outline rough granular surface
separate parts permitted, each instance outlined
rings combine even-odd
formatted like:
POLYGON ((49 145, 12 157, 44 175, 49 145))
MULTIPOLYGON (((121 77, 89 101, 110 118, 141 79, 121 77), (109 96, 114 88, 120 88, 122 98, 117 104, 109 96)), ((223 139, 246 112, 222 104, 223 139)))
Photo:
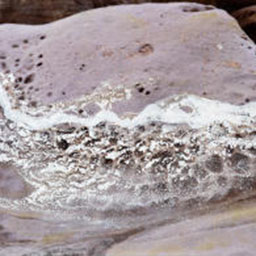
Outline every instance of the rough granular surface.
MULTIPOLYGON (((256 153, 254 102, 240 107, 192 96, 179 96, 167 98, 149 106, 137 115, 119 116, 98 102, 102 109, 94 116, 81 117, 71 111, 79 107, 75 102, 63 105, 61 110, 57 104, 49 109, 37 107, 33 113, 26 112, 26 106, 16 106, 15 95, 10 95, 9 89, 12 85, 13 77, 2 75, 1 100, 4 117, 1 121, 1 162, 13 165, 21 177, 34 188, 33 192, 21 199, 14 200, 2 198, 0 202, 3 207, 15 210, 27 210, 52 213, 56 216, 67 214, 66 218, 92 218, 96 212, 123 212, 139 208, 160 207, 184 207, 193 201, 194 205, 223 200, 225 197, 254 190, 256 179, 254 166, 256 153)), ((76 101, 81 104, 82 98, 76 101)))
MULTIPOLYGON (((236 21, 224 12, 209 6, 185 3, 181 4, 155 4, 115 7, 90 11, 53 23, 41 26, 1 25, 0 36, 1 49, 0 54, 0 211, 0 255, 69 255, 104 256, 108 248, 139 232, 167 223, 177 227, 192 218, 205 212, 206 223, 196 220, 193 225, 196 235, 209 228, 211 236, 216 225, 221 228, 228 226, 228 230, 235 231, 232 227, 252 221, 246 214, 256 215, 251 209, 242 214, 235 212, 221 224, 217 225, 212 212, 239 200, 250 202, 255 193, 255 160, 256 156, 255 103, 256 78, 255 46, 239 27, 236 21)), ((239 243, 233 242, 232 249, 239 243)))

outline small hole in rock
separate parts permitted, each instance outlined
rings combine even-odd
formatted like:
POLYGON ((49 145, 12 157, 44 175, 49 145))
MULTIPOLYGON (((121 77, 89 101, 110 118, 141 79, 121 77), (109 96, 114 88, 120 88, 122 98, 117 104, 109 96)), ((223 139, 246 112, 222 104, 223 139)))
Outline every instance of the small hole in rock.
POLYGON ((248 39, 247 35, 242 35, 241 38, 247 41, 248 41, 248 39))
POLYGON ((80 68, 78 69, 81 71, 83 71, 84 70, 85 64, 81 64, 80 68))
POLYGON ((15 62, 19 62, 20 60, 21 59, 16 59, 15 62))
POLYGON ((30 83, 34 81, 34 76, 36 75, 33 74, 28 75, 25 79, 24 82, 26 84, 30 83))
POLYGON ((28 44, 28 40, 26 39, 24 39, 23 42, 24 44, 28 44))
POLYGON ((31 101, 30 105, 33 107, 36 107, 37 106, 37 102, 35 101, 31 101))
POLYGON ((62 95, 66 95, 66 92, 62 91, 62 95))
POLYGON ((13 43, 12 48, 18 48, 20 46, 16 44, 14 44, 13 43))
POLYGON ((38 58, 43 58, 43 54, 39 54, 41 55, 38 55, 38 58))
POLYGON ((24 95, 21 96, 17 99, 21 100, 25 100, 25 99, 24 95))
POLYGON ((6 59, 6 56, 1 55, 0 58, 1 59, 6 59))
POLYGON ((196 7, 188 6, 184 8, 183 7, 183 12, 198 12, 212 10, 215 8, 212 6, 202 6, 196 7))
POLYGON ((144 91, 144 88, 142 87, 137 90, 141 93, 144 91))
POLYGON ((44 35, 40 36, 40 40, 44 40, 46 37, 47 36, 44 35))
POLYGON ((198 12, 201 10, 198 8, 186 8, 182 10, 185 12, 198 12))
POLYGON ((2 69, 6 69, 6 67, 7 67, 5 62, 2 62, 1 65, 2 69))
POLYGON ((213 155, 207 160, 205 164, 206 166, 211 172, 218 173, 223 171, 223 161, 221 157, 219 155, 215 154, 213 155))
POLYGON ((22 77, 19 77, 15 79, 15 82, 22 82, 22 77))
POLYGON ((57 141, 57 145, 59 149, 61 149, 66 150, 69 146, 68 142, 64 139, 59 140, 61 141, 57 141))
POLYGON ((41 62, 36 65, 38 67, 42 66, 43 63, 41 62))
POLYGON ((149 91, 146 91, 145 94, 148 95, 152 92, 149 91))
POLYGON ((138 51, 140 53, 143 55, 147 55, 153 52, 154 50, 153 46, 150 44, 145 44, 141 46, 138 51))
POLYGON ((84 113, 83 112, 82 108, 81 110, 80 108, 78 112, 80 113, 78 114, 80 114, 84 113))
POLYGON ((52 92, 48 92, 47 95, 49 97, 53 96, 52 95, 52 92))

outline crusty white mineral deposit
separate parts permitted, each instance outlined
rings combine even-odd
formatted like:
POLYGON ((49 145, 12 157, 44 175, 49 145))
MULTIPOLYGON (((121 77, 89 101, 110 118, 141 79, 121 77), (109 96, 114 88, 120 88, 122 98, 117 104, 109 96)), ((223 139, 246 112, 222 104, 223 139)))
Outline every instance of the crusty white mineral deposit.
MULTIPOLYGON (((191 95, 179 95, 167 98, 150 105, 136 115, 120 116, 111 111, 111 104, 98 103, 101 110, 94 116, 78 116, 71 111, 87 100, 83 98, 62 104, 61 108, 57 104, 48 109, 38 106, 30 113, 26 106, 16 105, 16 96, 11 90, 14 80, 14 76, 1 74, 0 101, 4 118, 1 121, 0 162, 13 166, 24 180, 33 187, 33 192, 21 199, 0 198, 1 207, 17 211, 38 211, 69 218, 80 218, 91 219, 94 212, 123 212, 139 208, 166 208, 185 207, 193 201, 193 205, 204 204, 213 201, 220 201, 227 196, 247 192, 253 189, 256 181, 255 160, 256 156, 255 103, 249 103, 243 106, 236 106, 191 95)), ((111 102, 116 100, 112 94, 111 102)))

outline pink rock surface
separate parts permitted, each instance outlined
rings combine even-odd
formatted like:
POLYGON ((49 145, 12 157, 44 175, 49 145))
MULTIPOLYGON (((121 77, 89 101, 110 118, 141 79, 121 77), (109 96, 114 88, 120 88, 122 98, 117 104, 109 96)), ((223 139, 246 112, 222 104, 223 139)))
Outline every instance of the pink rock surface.
MULTIPOLYGON (((84 13, 46 25, 34 26, 12 25, 0 25, 0 66, 2 72, 15 74, 16 82, 7 84, 1 90, 1 102, 5 119, 1 124, 1 145, 5 151, 1 152, 1 161, 13 161, 13 165, 3 165, 1 171, 5 172, 0 183, 0 199, 2 207, 0 241, 2 246, 0 255, 79 255, 97 256, 106 255, 108 247, 113 246, 107 255, 175 255, 175 250, 188 256, 201 252, 205 256, 215 255, 224 252, 229 256, 236 253, 252 254, 255 250, 252 238, 255 231, 254 207, 239 205, 230 212, 226 209, 217 218, 212 208, 207 208, 202 218, 196 200, 186 201, 183 213, 175 210, 162 211, 160 206, 149 208, 131 207, 139 200, 143 201, 143 193, 135 194, 131 183, 143 184, 145 180, 133 174, 135 163, 119 170, 104 167, 112 163, 110 159, 103 159, 102 150, 108 149, 104 143, 117 143, 115 139, 120 139, 122 147, 116 147, 114 153, 127 149, 135 150, 133 143, 142 134, 152 145, 146 145, 152 159, 171 158, 170 154, 154 156, 150 146, 154 147, 166 134, 154 124, 146 126, 150 130, 143 133, 144 127, 137 127, 140 131, 118 127, 118 121, 112 131, 118 131, 110 141, 108 126, 98 122, 96 127, 91 127, 92 135, 79 122, 89 124, 101 108, 101 102, 106 110, 110 104, 114 113, 123 114, 119 122, 125 121, 125 115, 139 113, 149 105, 174 95, 188 93, 237 104, 255 100, 256 84, 255 46, 239 27, 236 21, 223 11, 202 5, 184 3, 180 4, 148 4, 136 6, 121 6, 95 10, 84 13), (56 211, 71 214, 73 219, 49 219, 56 211), (104 176, 105 170, 123 171, 123 175, 112 176, 111 172, 105 175, 113 180, 113 187, 104 176), (219 251, 224 245, 214 240, 217 236, 227 237, 225 251, 219 251), (146 232, 116 247, 114 245, 141 231, 146 232), (165 228, 147 233, 147 231, 163 224, 163 219, 167 223, 165 228), (230 235, 244 233, 246 243, 230 235), (94 171, 90 161, 87 166, 87 159, 100 165, 94 171), (234 215, 243 217, 230 223, 229 217, 234 215), (85 202, 80 194, 87 195, 87 189, 92 192, 85 202), (100 159, 87 157, 89 153, 100 155, 100 159), (35 184, 36 188, 27 189, 27 182, 35 184), (76 120, 79 127, 72 127, 70 120, 76 120), (88 103, 84 108, 79 108, 81 101, 88 103), (126 211, 121 209, 130 203, 132 206, 126 211), (96 183, 98 187, 90 186, 88 180, 96 183), (83 110, 87 111, 91 119, 84 116, 83 110), (15 186, 13 192, 8 191, 9 186, 15 186), (170 248, 165 245, 170 242, 175 246, 170 248), (22 183, 19 173, 26 178, 22 183), (186 212, 191 207, 197 211, 186 212), (101 199, 94 201, 94 194, 101 199), (81 150, 80 146, 85 146, 86 152, 81 150), (216 218, 222 222, 216 226, 216 218), (151 143, 154 138, 159 138, 155 143, 151 143), (8 142, 11 137, 15 145, 8 142), (86 162, 86 168, 79 167, 86 162), (187 230, 184 237, 178 237, 187 230), (195 233, 189 233, 190 227, 195 233), (202 236, 206 240, 200 243, 202 236), (9 118, 11 126, 7 126, 9 118), (222 234, 222 226, 226 227, 222 234), (84 183, 86 188, 79 186, 84 183)), ((206 150, 199 156, 184 149, 195 142, 188 142, 183 149, 178 142, 171 146, 171 150, 181 147, 181 151, 173 155, 178 159, 179 155, 185 155, 192 167, 195 155, 207 169, 208 175, 215 180, 208 185, 218 197, 212 199, 219 208, 223 198, 228 199, 241 193, 245 196, 247 202, 252 200, 248 194, 255 191, 255 154, 249 143, 255 142, 253 105, 248 104, 241 108, 216 102, 208 102, 201 98, 181 98, 177 113, 203 124, 208 120, 222 120, 220 128, 217 121, 197 135, 193 128, 185 136, 193 139, 193 131, 198 139, 206 140, 198 146, 205 146, 206 150), (231 189, 225 198, 220 196, 224 183, 222 173, 230 179, 231 189), (213 149, 220 154, 222 149, 228 149, 229 153, 222 158, 213 154, 207 140, 213 138, 213 149), (199 112, 210 106, 214 106, 202 120, 198 120, 199 112), (234 148, 227 148, 228 140, 234 142, 234 148), (246 131, 240 133, 240 128, 246 131)), ((156 183, 157 187, 152 186, 151 194, 146 193, 144 202, 148 207, 148 201, 161 198, 169 185, 175 187, 180 196, 177 201, 198 193, 195 180, 173 180, 173 184, 156 183)), ((135 160, 145 167, 146 162, 128 154, 122 154, 124 160, 135 160)), ((168 123, 174 125, 182 123, 178 115, 172 115, 168 123)), ((152 173, 152 183, 166 177, 152 173)), ((183 127, 171 136, 182 137, 179 132, 188 129, 183 127)), ((145 114, 149 117, 156 115, 153 111, 145 114)), ((202 188, 201 196, 208 197, 202 188)), ((169 102, 162 101, 168 106, 169 102)), ((156 121, 161 117, 155 116, 156 121)))
POLYGON ((140 111, 147 105, 168 95, 180 93, 190 93, 238 104, 255 99, 255 79, 256 75, 255 54, 255 46, 239 27, 236 21, 223 11, 195 4, 147 4, 137 6, 133 5, 94 10, 76 15, 51 24, 38 26, 2 25, 0 29, 0 35, 1 49, 0 53, 2 70, 14 73, 17 79, 17 86, 22 92, 21 100, 25 99, 31 106, 38 104, 50 104, 55 102, 71 100, 85 94, 91 94, 105 83, 109 83, 113 86, 122 85, 131 90, 132 95, 131 99, 114 104, 115 111, 121 112, 140 111), (99 29, 104 24, 104 29, 99 29))

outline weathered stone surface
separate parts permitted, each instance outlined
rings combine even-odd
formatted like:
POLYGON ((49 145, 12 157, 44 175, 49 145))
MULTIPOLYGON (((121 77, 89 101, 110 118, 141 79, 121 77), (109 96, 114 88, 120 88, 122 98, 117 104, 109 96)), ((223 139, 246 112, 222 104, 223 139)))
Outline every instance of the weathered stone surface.
MULTIPOLYGON (((243 33, 235 20, 222 11, 203 5, 185 3, 181 4, 149 4, 137 6, 122 6, 90 11, 48 25, 34 26, 2 25, 0 29, 1 59, 0 90, 0 102, 2 117, 0 121, 0 161, 11 178, 11 184, 16 184, 21 176, 24 181, 11 197, 4 185, 0 196, 2 235, 1 255, 59 255, 72 254, 92 256, 105 255, 108 248, 138 233, 166 223, 179 223, 171 227, 171 231, 190 223, 204 236, 207 232, 200 229, 201 218, 191 222, 190 218, 204 213, 207 220, 203 226, 212 230, 209 235, 214 236, 220 232, 213 229, 213 206, 221 209, 242 198, 248 203, 252 200, 249 195, 255 195, 256 174, 255 169, 256 156, 255 117, 256 102, 248 102, 255 100, 255 45, 243 33), (236 106, 215 100, 244 105, 236 106), (32 187, 30 191, 25 190, 26 183, 32 187), (98 30, 103 23, 107 29, 98 30)), ((218 227, 245 224, 255 220, 251 218, 233 223, 226 219, 218 227)), ((197 234, 191 234, 191 244, 195 247, 209 248, 209 244, 197 244, 197 234)), ((237 238, 226 241, 231 243, 226 252, 232 254, 237 238)), ((249 229, 244 232, 251 239, 251 233, 249 229)), ((136 245, 138 253, 145 250, 136 245)), ((112 254, 120 249, 113 247, 112 254)), ((224 232, 230 235, 231 228, 224 232)))
POLYGON ((254 256, 256 248, 254 237, 256 230, 256 220, 255 215, 256 211, 255 202, 249 205, 247 204, 241 204, 231 207, 227 210, 198 217, 182 220, 178 223, 169 224, 134 236, 122 243, 114 246, 107 252, 106 256, 160 256, 164 255, 173 256, 195 256, 193 255, 208 256, 222 255, 229 256, 254 256))
MULTIPOLYGON (((255 86, 256 69, 255 62, 255 46, 241 30, 234 19, 229 16, 223 11, 196 4, 178 4, 156 5, 146 4, 138 6, 134 5, 93 10, 48 25, 38 26, 4 25, 0 26, 1 58, 1 69, 5 72, 10 72, 16 75, 17 81, 16 87, 20 89, 19 102, 26 102, 32 108, 37 104, 49 104, 60 101, 73 99, 84 94, 91 94, 108 83, 116 87, 121 85, 132 92, 132 99, 112 104, 114 109, 119 112, 140 111, 147 105, 168 95, 180 93, 191 93, 242 105, 247 100, 254 100, 256 87, 255 86), (102 23, 106 24, 106 29, 98 30, 102 23)), ((91 103, 89 107, 92 113, 98 112, 98 108, 91 103)))

